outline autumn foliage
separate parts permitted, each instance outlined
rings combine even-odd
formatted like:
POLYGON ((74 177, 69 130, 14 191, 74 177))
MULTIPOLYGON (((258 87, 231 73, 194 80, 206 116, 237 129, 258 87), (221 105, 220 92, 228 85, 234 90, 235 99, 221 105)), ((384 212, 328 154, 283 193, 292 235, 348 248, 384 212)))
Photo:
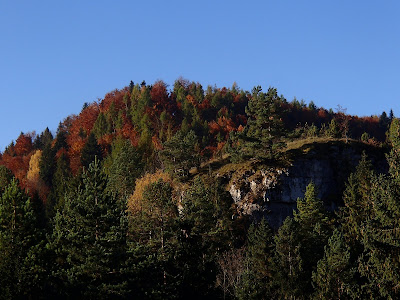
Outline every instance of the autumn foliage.
MULTIPOLYGON (((57 137, 51 144, 55 152, 55 161, 65 152, 71 172, 77 175, 81 169, 81 159, 82 151, 92 131, 96 130, 96 138, 104 157, 110 155, 113 142, 120 137, 127 140, 142 153, 144 160, 152 164, 151 169, 162 168, 162 162, 159 161, 158 152, 163 151, 165 143, 173 137, 177 131, 182 130, 185 134, 191 130, 195 132, 197 140, 196 146, 204 160, 220 155, 224 149, 231 133, 244 131, 247 123, 246 107, 252 96, 249 92, 239 89, 236 84, 229 88, 208 87, 205 91, 200 84, 179 78, 170 89, 166 83, 160 80, 151 85, 131 83, 129 87, 114 90, 106 94, 103 99, 86 104, 78 115, 71 115, 61 122, 58 131, 65 133, 65 144, 57 147, 57 137), (100 122, 100 128, 95 129, 96 121, 100 122)), ((39 134, 22 134, 0 154, 0 164, 6 166, 16 177, 23 188, 34 190, 43 190, 43 184, 37 178, 37 165, 43 145, 36 144, 39 134)), ((280 104, 283 112, 282 120, 287 132, 304 132, 312 125, 316 126, 317 131, 328 127, 331 121, 335 118, 340 128, 341 114, 316 106, 312 102, 308 105, 295 99, 290 103, 283 98, 280 104)), ((347 116, 349 136, 354 139, 360 139, 363 134, 369 138, 370 143, 376 145, 385 141, 389 118, 375 116, 365 117, 347 116)))

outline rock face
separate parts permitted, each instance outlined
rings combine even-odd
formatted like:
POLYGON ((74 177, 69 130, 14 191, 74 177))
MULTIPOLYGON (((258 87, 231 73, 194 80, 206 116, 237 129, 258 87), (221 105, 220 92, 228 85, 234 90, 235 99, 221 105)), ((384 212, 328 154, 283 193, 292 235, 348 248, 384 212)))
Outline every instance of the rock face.
MULTIPOLYGON (((322 199, 327 209, 332 211, 341 205, 341 197, 348 177, 355 169, 361 157, 362 152, 366 146, 356 147, 342 143, 328 143, 323 145, 314 145, 306 152, 300 151, 292 156, 294 160, 285 168, 274 167, 248 170, 229 183, 229 191, 236 205, 239 215, 249 215, 254 218, 258 219, 264 216, 268 219, 271 226, 276 228, 280 226, 285 218, 291 215, 296 207, 297 198, 302 198, 308 184, 313 180, 319 191, 318 197, 322 199)), ((371 148, 367 153, 369 158, 378 172, 385 172, 387 168, 383 151, 371 148)))

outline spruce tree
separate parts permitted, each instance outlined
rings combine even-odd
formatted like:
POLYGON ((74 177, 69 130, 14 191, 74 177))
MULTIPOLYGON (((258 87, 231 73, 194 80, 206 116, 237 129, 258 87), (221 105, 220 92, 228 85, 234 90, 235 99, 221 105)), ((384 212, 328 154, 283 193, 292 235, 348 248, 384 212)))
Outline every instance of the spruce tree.
POLYGON ((277 294, 276 298, 283 299, 294 299, 301 298, 305 293, 305 288, 307 284, 307 278, 304 277, 304 273, 303 266, 304 262, 300 252, 301 248, 300 239, 296 223, 289 217, 287 217, 275 236, 274 238, 275 246, 272 266, 273 272, 273 280, 272 285, 277 294))
POLYGON ((372 207, 370 215, 364 220, 362 229, 363 233, 362 245, 364 250, 362 255, 359 258, 359 270, 365 282, 362 287, 365 297, 374 298, 395 299, 399 297, 398 281, 400 283, 400 262, 399 258, 400 248, 399 236, 400 228, 400 211, 399 196, 396 183, 392 179, 380 174, 380 176, 373 180, 370 199, 372 203, 372 207))
POLYGON ((109 125, 105 116, 103 112, 100 112, 93 126, 93 130, 94 134, 97 139, 100 139, 104 134, 109 133, 108 131, 109 125))
POLYGON ((258 86, 253 89, 251 98, 246 108, 247 120, 247 124, 242 132, 237 133, 232 139, 233 160, 244 160, 252 158, 263 160, 276 158, 280 155, 280 151, 285 145, 281 138, 285 135, 282 117, 283 113, 282 104, 286 101, 283 97, 279 97, 275 88, 269 88, 267 93, 263 93, 261 87, 258 86))
POLYGON ((129 267, 131 280, 130 285, 135 294, 131 295, 140 298, 158 298, 162 299, 171 297, 177 288, 177 271, 174 263, 175 253, 177 242, 177 224, 178 210, 172 198, 172 188, 170 184, 161 180, 150 184, 144 189, 143 198, 137 211, 133 212, 130 218, 130 258, 129 267))
POLYGON ((218 221, 212 197, 211 190, 200 177, 196 177, 190 188, 185 191, 182 198, 182 207, 179 220, 180 233, 177 248, 178 256, 176 262, 177 267, 181 284, 178 291, 180 298, 208 298, 215 292, 215 288, 214 284, 217 267, 215 263, 216 249, 219 245, 214 241, 218 239, 218 232, 215 227, 218 221))
POLYGON ((312 292, 311 276, 313 271, 315 271, 317 267, 317 262, 323 257, 324 249, 330 235, 330 231, 329 220, 323 206, 323 202, 317 197, 318 193, 317 189, 314 183, 312 181, 306 188, 304 199, 299 198, 297 201, 297 211, 294 212, 294 220, 298 225, 298 236, 301 242, 300 253, 303 263, 303 278, 307 283, 302 292, 306 295, 310 295, 312 292))
POLYGON ((55 172, 53 178, 53 188, 52 192, 53 196, 52 196, 54 200, 53 207, 54 212, 60 210, 64 207, 65 199, 67 193, 70 185, 70 181, 72 178, 72 174, 69 165, 69 161, 67 155, 63 152, 57 160, 55 172))
POLYGON ((91 132, 82 150, 81 157, 81 163, 83 167, 87 169, 92 162, 97 158, 97 160, 101 160, 102 158, 102 151, 100 146, 97 142, 97 140, 94 133, 92 132, 91 132))
POLYGON ((13 178, 12 172, 4 166, 2 165, 0 165, 0 195, 2 194, 4 190, 9 184, 13 178))
POLYGON ((54 282, 56 289, 63 290, 67 297, 106 298, 123 297, 126 292, 126 283, 123 274, 123 265, 125 260, 126 246, 126 220, 124 203, 117 201, 113 195, 106 190, 107 180, 97 159, 90 164, 88 170, 82 174, 83 185, 65 199, 65 205, 63 211, 58 211, 55 217, 53 233, 51 237, 50 247, 54 252, 57 264, 54 272, 56 280, 54 282))
POLYGON ((372 181, 375 176, 373 171, 371 162, 367 158, 367 157, 364 151, 355 172, 349 176, 343 196, 344 205, 340 210, 338 214, 345 240, 352 246, 353 254, 358 255, 362 249, 360 249, 363 236, 363 224, 371 215, 372 203, 370 197, 371 193, 372 181))
POLYGON ((52 182, 53 176, 55 169, 55 154, 56 154, 50 142, 49 141, 44 147, 42 153, 42 154, 39 165, 40 170, 39 171, 40 177, 45 183, 48 187, 52 187, 52 182))
POLYGON ((356 269, 350 257, 350 247, 346 244, 343 236, 339 230, 335 229, 325 248, 324 256, 318 263, 316 271, 314 271, 312 276, 315 289, 315 295, 317 299, 343 299, 356 298, 359 294, 357 288, 355 275, 356 269))
POLYGON ((240 299, 270 299, 274 296, 271 289, 272 281, 272 263, 274 246, 273 235, 272 231, 265 219, 263 219, 259 224, 255 225, 254 223, 250 226, 247 237, 248 239, 246 251, 246 269, 243 275, 242 282, 239 288, 236 292, 237 297, 240 299))
POLYGON ((168 141, 164 143, 164 150, 160 154, 163 162, 168 170, 179 177, 183 178, 187 177, 191 168, 197 166, 199 162, 199 157, 196 145, 197 145, 197 138, 194 131, 190 130, 186 135, 181 131, 179 131, 168 141))
POLYGON ((133 193, 136 179, 142 174, 144 166, 137 148, 134 148, 129 141, 118 139, 113 143, 112 152, 110 158, 111 162, 108 170, 109 176, 108 187, 112 192, 117 193, 122 197, 126 198, 133 193))
POLYGON ((12 179, 10 183, 5 189, 0 199, 0 298, 7 299, 25 298, 29 296, 35 297, 39 297, 44 283, 45 272, 44 265, 40 255, 41 248, 43 247, 44 235, 38 224, 38 220, 31 201, 24 192, 20 189, 16 180, 12 179))

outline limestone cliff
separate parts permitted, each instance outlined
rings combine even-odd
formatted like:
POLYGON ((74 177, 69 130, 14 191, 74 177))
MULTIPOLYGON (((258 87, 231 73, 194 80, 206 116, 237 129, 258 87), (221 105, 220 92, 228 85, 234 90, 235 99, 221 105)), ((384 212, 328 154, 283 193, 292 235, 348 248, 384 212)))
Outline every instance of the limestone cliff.
POLYGON ((349 174, 354 171, 364 150, 378 172, 386 172, 387 167, 383 148, 377 148, 358 142, 345 143, 340 141, 331 141, 323 143, 316 143, 306 144, 299 148, 287 151, 286 156, 288 160, 277 166, 260 165, 256 163, 229 165, 229 172, 220 172, 216 176, 224 176, 227 182, 227 187, 237 207, 237 215, 248 215, 257 219, 265 215, 273 227, 279 226, 287 216, 291 215, 296 206, 296 201, 299 197, 303 197, 306 187, 312 180, 319 189, 319 195, 328 210, 334 210, 341 205, 341 197, 349 174))

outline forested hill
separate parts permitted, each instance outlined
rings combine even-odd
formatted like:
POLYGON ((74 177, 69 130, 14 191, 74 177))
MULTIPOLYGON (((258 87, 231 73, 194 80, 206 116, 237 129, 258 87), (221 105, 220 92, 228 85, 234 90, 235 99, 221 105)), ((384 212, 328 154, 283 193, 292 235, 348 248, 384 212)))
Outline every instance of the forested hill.
MULTIPOLYGON (((205 92, 201 84, 180 79, 175 82, 172 90, 168 90, 164 82, 158 81, 151 85, 130 83, 128 87, 110 92, 101 100, 91 103, 85 103, 80 114, 68 116, 60 123, 56 133, 52 133, 47 129, 40 134, 30 133, 23 133, 5 149, 0 158, 0 164, 6 166, 19 181, 21 187, 28 189, 32 195, 37 191, 41 199, 45 202, 53 186, 53 179, 58 164, 66 164, 74 176, 97 155, 110 163, 113 150, 121 140, 127 140, 141 158, 144 172, 153 172, 158 169, 168 169, 170 166, 168 157, 172 149, 176 149, 174 142, 178 141, 183 143, 183 136, 193 149, 187 148, 187 151, 193 150, 197 159, 186 163, 184 172, 200 163, 227 153, 236 135, 244 131, 249 120, 257 119, 260 113, 264 119, 268 115, 276 129, 271 140, 284 142, 309 137, 351 138, 375 145, 379 145, 386 141, 386 132, 393 117, 392 111, 388 116, 385 111, 379 116, 364 117, 350 116, 339 106, 335 111, 317 107, 313 102, 307 103, 295 99, 289 102, 272 87, 263 93, 260 87, 255 87, 252 92, 242 91, 235 85, 230 88, 208 87, 205 92), (255 104, 253 108, 249 105, 249 101, 255 104)), ((256 135, 260 132, 249 133, 256 135)))
POLYGON ((340 105, 335 111, 297 100, 287 101, 274 87, 263 91, 258 85, 251 92, 241 90, 235 84, 230 88, 208 87, 205 91, 199 83, 178 79, 170 90, 164 82, 158 81, 152 85, 131 83, 125 88, 108 93, 102 100, 84 104, 80 114, 65 117, 54 134, 48 129, 41 133, 23 133, 0 154, 0 298, 94 298, 185 299, 189 298, 242 299, 284 299, 395 298, 399 298, 400 267, 398 238, 400 214, 400 146, 399 121, 392 113, 368 117, 349 116, 340 105), (360 163, 346 181, 340 208, 334 213, 325 211, 322 200, 318 198, 318 186, 311 182, 302 198, 297 199, 297 207, 292 217, 288 217, 279 229, 273 231, 263 218, 255 219, 240 213, 220 174, 224 172, 230 176, 239 169, 246 178, 250 169, 255 172, 289 167, 294 154, 306 144, 335 143, 335 147, 366 144, 376 152, 387 152, 389 172, 377 175, 367 155, 363 154, 360 163))

